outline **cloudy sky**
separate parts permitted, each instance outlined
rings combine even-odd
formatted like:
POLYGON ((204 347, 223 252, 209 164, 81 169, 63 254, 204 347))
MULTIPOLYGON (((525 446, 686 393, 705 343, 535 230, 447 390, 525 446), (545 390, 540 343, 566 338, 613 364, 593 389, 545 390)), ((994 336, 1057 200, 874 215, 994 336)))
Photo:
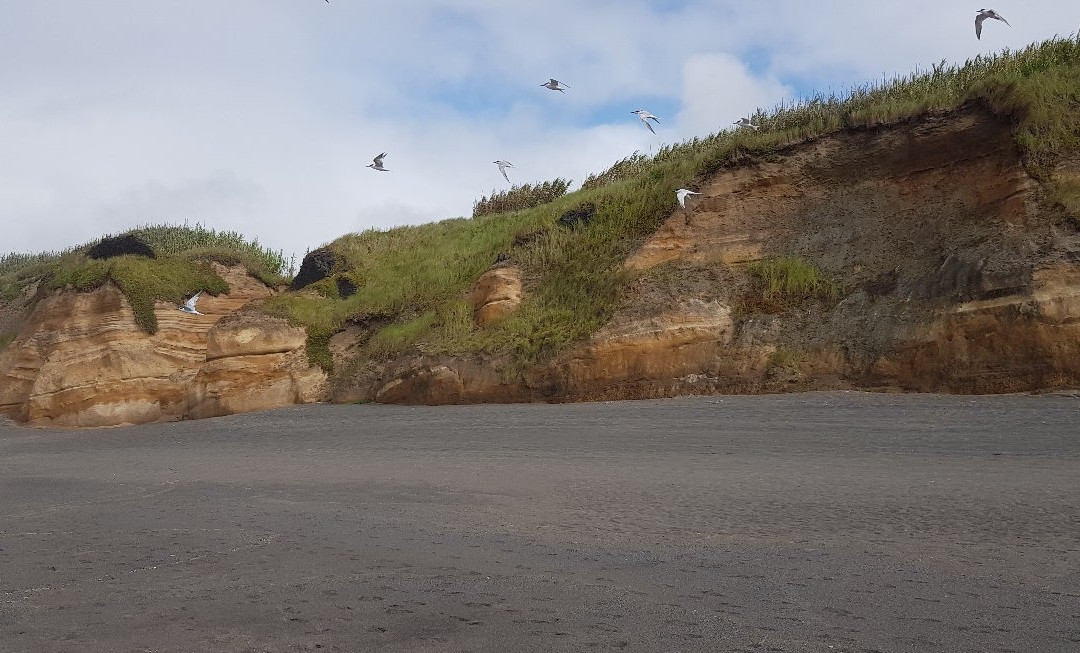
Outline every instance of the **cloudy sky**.
POLYGON ((910 0, 901 5, 853 0, 746 2, 694 0, 547 0, 543 3, 490 0, 52 0, 0 2, 0 252, 57 249, 140 224, 185 221, 242 232, 286 253, 302 252, 348 232, 469 215, 474 199, 508 187, 491 161, 509 159, 516 184, 565 177, 577 182, 631 153, 714 132, 751 111, 817 90, 836 91, 945 59, 953 61, 1078 31, 1080 4, 1074 0, 1011 0, 994 6, 1013 26, 991 21, 978 42, 972 26, 977 5, 951 0, 910 0), (644 106, 661 118, 656 136, 647 132, 630 112, 644 106), (551 76, 570 85, 565 95, 540 87, 551 76), (383 150, 389 174, 364 167, 383 150))

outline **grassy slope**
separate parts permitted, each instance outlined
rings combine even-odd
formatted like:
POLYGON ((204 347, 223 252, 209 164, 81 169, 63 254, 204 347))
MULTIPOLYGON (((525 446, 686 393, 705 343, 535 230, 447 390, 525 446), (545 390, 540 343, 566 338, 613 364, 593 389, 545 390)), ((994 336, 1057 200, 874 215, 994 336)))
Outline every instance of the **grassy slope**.
MULTIPOLYGON (((892 123, 977 102, 1014 120, 1017 144, 1024 150, 1027 169, 1047 186, 1064 219, 1075 219, 1080 206, 1080 179, 1057 174, 1055 162, 1080 150, 1080 39, 1070 38, 1033 45, 1021 51, 976 58, 959 67, 940 66, 880 85, 855 89, 844 97, 821 96, 754 115, 759 132, 727 132, 663 148, 653 157, 635 155, 586 180, 579 191, 532 208, 385 231, 346 235, 330 245, 347 263, 338 273, 357 285, 357 294, 341 299, 333 278, 317 284, 318 293, 287 294, 269 301, 264 308, 308 327, 311 359, 329 367, 328 338, 349 321, 375 317, 382 326, 363 346, 366 357, 388 357, 410 349, 434 354, 487 352, 509 354, 513 370, 522 371, 545 361, 604 324, 618 307, 629 277, 622 269, 623 260, 672 213, 676 188, 699 183, 721 169, 772 156, 796 143, 842 130, 892 123), (485 330, 474 327, 465 295, 475 279, 505 252, 526 271, 527 299, 515 315, 485 330), (590 224, 571 231, 555 224, 561 214, 586 204, 594 204, 597 212, 590 224)), ((153 331, 153 300, 178 301, 198 289, 221 293, 225 284, 208 269, 205 260, 242 264, 269 284, 278 282, 284 266, 280 256, 231 233, 220 234, 200 228, 152 227, 136 231, 160 252, 156 262, 123 257, 102 263, 86 260, 84 246, 61 253, 0 257, 0 301, 17 296, 25 286, 92 288, 111 280, 123 289, 135 307, 141 325, 153 331)))
POLYGON ((267 309, 309 326, 311 359, 328 367, 330 358, 325 342, 351 319, 378 317, 385 326, 365 344, 365 356, 384 357, 412 349, 432 354, 486 352, 510 354, 513 369, 522 370, 537 365, 603 325, 616 310, 628 279, 620 264, 674 210, 674 190, 700 182, 718 170, 757 158, 769 157, 794 144, 836 131, 897 122, 975 102, 1014 120, 1017 144, 1023 149, 1028 170, 1051 189, 1061 207, 1080 207, 1080 179, 1058 178, 1053 172, 1058 157, 1078 149, 1080 117, 1080 39, 1069 38, 1033 45, 1021 51, 976 58, 959 67, 941 66, 876 86, 856 89, 844 97, 817 97, 753 116, 759 132, 727 132, 663 148, 652 158, 636 155, 585 181, 582 189, 536 208, 419 226, 343 236, 330 246, 348 262, 341 272, 360 288, 357 294, 341 300, 331 279, 320 283, 320 296, 284 295, 268 302, 267 309), (514 316, 485 330, 474 327, 465 296, 471 284, 502 252, 526 271, 527 299, 514 316), (589 202, 598 208, 591 225, 569 231, 555 223, 561 214, 589 202))
POLYGON ((228 285, 210 268, 209 261, 232 265, 243 265, 256 277, 271 285, 282 282, 284 261, 280 253, 271 252, 233 232, 219 232, 201 227, 147 226, 130 231, 151 245, 157 255, 156 259, 126 256, 103 260, 91 260, 84 254, 93 243, 63 251, 31 255, 11 255, 0 257, 0 301, 9 301, 20 295, 27 286, 37 283, 39 292, 62 288, 89 291, 111 281, 123 291, 132 305, 138 324, 149 333, 156 332, 157 325, 153 310, 155 300, 179 303, 199 289, 215 295, 229 291, 228 285))

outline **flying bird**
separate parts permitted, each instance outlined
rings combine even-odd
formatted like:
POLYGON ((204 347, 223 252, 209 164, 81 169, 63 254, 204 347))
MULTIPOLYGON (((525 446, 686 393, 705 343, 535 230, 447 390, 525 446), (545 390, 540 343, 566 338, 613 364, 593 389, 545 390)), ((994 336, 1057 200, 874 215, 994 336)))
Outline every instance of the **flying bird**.
POLYGON ((651 132, 655 134, 653 127, 649 124, 648 119, 651 119, 659 124, 658 118, 645 109, 640 109, 630 113, 637 115, 642 122, 649 130, 651 132))
POLYGON ((699 195, 702 193, 693 191, 683 188, 676 191, 677 198, 679 203, 682 208, 685 208, 685 202, 686 198, 690 195, 699 195))
POLYGON ((753 124, 748 118, 741 118, 741 119, 732 124, 737 125, 737 129, 743 129, 758 130, 758 126, 753 124))
POLYGON ((200 296, 202 291, 200 291, 186 301, 185 305, 180 306, 178 310, 191 314, 198 315, 205 315, 196 309, 196 304, 200 296))
POLYGON ((551 90, 565 93, 565 89, 570 88, 552 77, 549 82, 540 85, 551 90))
POLYGON ((492 163, 498 166, 500 172, 509 183, 510 181, 506 173, 506 168, 508 167, 513 168, 514 166, 510 162, 501 160, 497 160, 492 163))
POLYGON ((983 22, 987 19, 993 19, 1002 21, 1011 26, 1005 18, 992 9, 979 9, 975 19, 975 30, 977 38, 981 40, 981 35, 983 22))
POLYGON ((366 166, 375 170, 380 171, 390 171, 383 166, 383 159, 387 156, 387 152, 383 152, 377 156, 373 159, 373 163, 366 166))

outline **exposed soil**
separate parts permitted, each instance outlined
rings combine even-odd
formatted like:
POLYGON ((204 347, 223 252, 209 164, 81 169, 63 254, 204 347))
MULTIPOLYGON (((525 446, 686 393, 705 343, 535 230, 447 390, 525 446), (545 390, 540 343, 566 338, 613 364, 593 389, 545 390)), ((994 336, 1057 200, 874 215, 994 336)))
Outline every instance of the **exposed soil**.
POLYGON ((973 106, 896 125, 849 131, 794 146, 780 156, 723 171, 698 186, 703 192, 686 212, 678 211, 628 260, 628 268, 641 271, 608 328, 522 380, 503 382, 500 373, 483 368, 500 360, 408 357, 371 367, 363 378, 344 380, 339 397, 372 399, 385 384, 405 378, 392 400, 441 403, 538 400, 555 401, 658 397, 699 392, 769 392, 812 389, 855 388, 966 392, 1007 392, 1080 386, 1080 235, 1053 209, 1040 185, 1026 173, 1009 122, 973 106), (747 263, 780 256, 801 257, 843 290, 838 298, 764 297, 747 271, 747 263), (679 323, 687 302, 722 305, 733 311, 734 333, 687 342, 679 323), (604 337, 626 338, 634 329, 651 334, 626 343, 626 350, 604 344, 604 337), (790 373, 778 374, 774 363, 778 351, 790 373))

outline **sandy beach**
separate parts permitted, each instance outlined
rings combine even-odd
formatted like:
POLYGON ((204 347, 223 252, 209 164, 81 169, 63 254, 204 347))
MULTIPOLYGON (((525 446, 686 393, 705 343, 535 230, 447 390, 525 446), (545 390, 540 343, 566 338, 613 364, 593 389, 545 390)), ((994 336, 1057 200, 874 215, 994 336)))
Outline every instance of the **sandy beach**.
POLYGON ((1080 399, 1066 396, 961 397, 818 393, 562 405, 422 407, 316 405, 225 418, 103 430, 33 430, 0 424, 0 651, 792 651, 1063 651, 1080 647, 1080 399))

